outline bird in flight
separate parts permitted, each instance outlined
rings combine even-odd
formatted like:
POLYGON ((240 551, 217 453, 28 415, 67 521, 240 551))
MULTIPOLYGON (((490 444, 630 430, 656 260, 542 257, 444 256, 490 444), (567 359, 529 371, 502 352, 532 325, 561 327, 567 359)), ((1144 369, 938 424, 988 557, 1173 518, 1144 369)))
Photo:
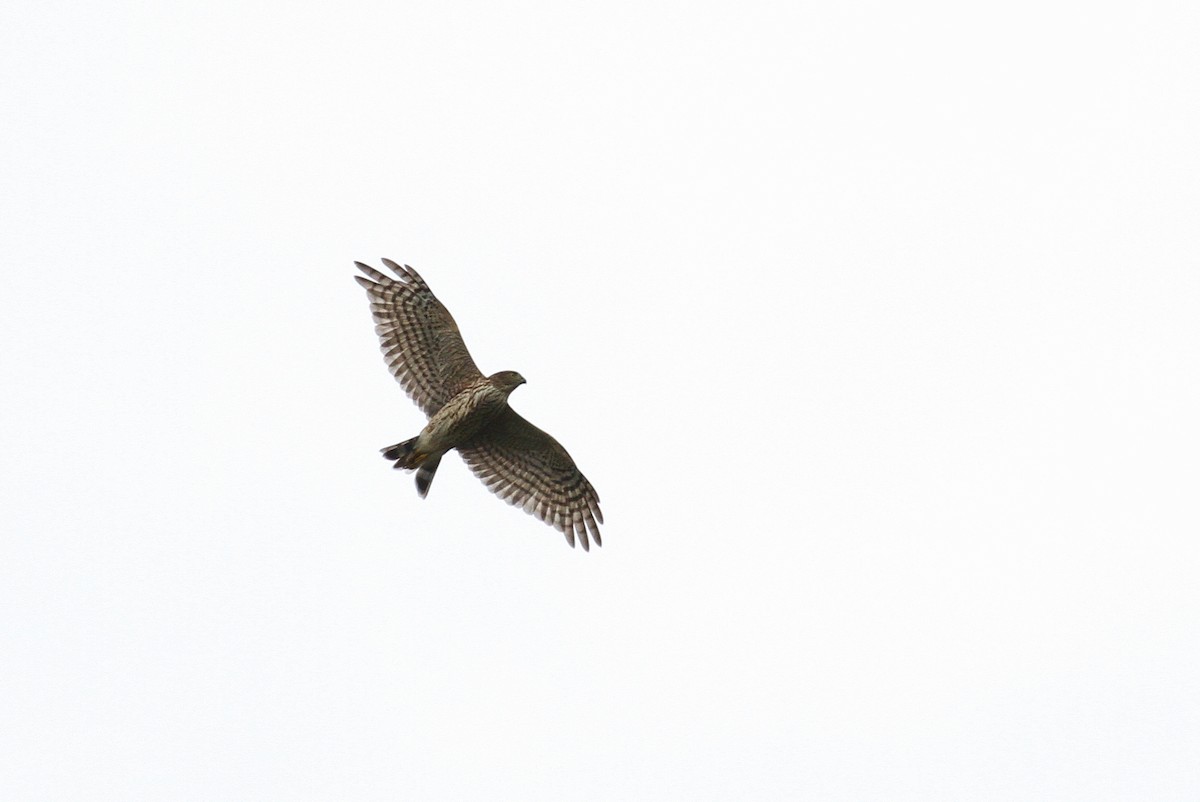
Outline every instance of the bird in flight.
POLYGON ((418 494, 424 499, 444 453, 456 449, 472 471, 493 493, 562 532, 571 547, 578 537, 585 551, 589 549, 589 537, 601 546, 599 524, 603 522, 598 495, 566 451, 554 438, 527 421, 508 406, 508 396, 526 380, 516 371, 503 371, 485 377, 475 364, 449 311, 441 304, 415 269, 382 259, 395 278, 358 261, 354 263, 365 276, 354 276, 357 282, 366 289, 385 360, 393 376, 429 419, 418 436, 381 449, 384 457, 395 462, 394 469, 415 470, 418 494))

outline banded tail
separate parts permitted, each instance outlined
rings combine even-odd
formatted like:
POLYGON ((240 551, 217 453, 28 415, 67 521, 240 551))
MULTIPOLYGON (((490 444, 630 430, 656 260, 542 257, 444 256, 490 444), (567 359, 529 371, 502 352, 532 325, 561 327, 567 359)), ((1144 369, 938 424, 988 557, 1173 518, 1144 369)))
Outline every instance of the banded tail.
POLYGON ((441 460, 441 454, 434 455, 417 453, 415 449, 417 438, 415 437, 406 441, 380 449, 384 458, 395 461, 394 469, 416 470, 416 487, 421 498, 426 497, 433 479, 441 460))

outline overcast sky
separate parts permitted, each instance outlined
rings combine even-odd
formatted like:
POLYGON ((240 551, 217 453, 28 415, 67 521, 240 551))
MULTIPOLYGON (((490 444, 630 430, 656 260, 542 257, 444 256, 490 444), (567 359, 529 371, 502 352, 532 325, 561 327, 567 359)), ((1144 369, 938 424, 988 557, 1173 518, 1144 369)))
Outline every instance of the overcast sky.
POLYGON ((273 3, 8 3, 0 10, 0 376, 0 797, 7 800, 776 800, 1195 800, 1200 794, 1200 377, 1200 20, 1195 3, 273 3), (496 499, 451 455, 426 500, 377 450, 416 434, 426 421, 386 371, 352 262, 413 264, 455 316, 481 369, 524 374, 512 406, 563 443, 599 491, 606 519, 603 549, 570 549, 558 533, 496 499))

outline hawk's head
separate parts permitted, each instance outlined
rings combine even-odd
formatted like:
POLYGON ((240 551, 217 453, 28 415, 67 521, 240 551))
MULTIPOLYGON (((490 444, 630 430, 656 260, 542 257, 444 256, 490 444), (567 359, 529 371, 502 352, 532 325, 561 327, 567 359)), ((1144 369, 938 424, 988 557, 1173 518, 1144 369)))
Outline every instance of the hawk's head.
POLYGON ((507 394, 511 393, 515 388, 527 381, 518 373, 514 371, 501 371, 490 376, 489 380, 495 388, 507 394))

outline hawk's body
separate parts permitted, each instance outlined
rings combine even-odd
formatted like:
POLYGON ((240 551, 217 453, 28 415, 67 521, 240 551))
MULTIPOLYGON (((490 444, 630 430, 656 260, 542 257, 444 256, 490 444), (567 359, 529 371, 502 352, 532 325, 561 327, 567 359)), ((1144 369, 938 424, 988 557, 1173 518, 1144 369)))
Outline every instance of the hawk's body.
POLYGON ((356 261, 356 265, 370 278, 356 276, 356 280, 367 290, 385 358, 394 376, 431 420, 417 437, 383 449, 384 457, 395 461, 395 468, 417 470, 417 488, 424 498, 444 453, 456 448, 473 472, 495 493, 560 530, 573 547, 578 534, 585 550, 589 549, 589 536, 601 545, 598 523, 603 523, 597 494, 566 452, 552 437, 523 419, 507 405, 509 394, 526 380, 517 373, 507 370, 485 378, 472 361, 453 318, 414 270, 384 259, 399 281, 356 261))

